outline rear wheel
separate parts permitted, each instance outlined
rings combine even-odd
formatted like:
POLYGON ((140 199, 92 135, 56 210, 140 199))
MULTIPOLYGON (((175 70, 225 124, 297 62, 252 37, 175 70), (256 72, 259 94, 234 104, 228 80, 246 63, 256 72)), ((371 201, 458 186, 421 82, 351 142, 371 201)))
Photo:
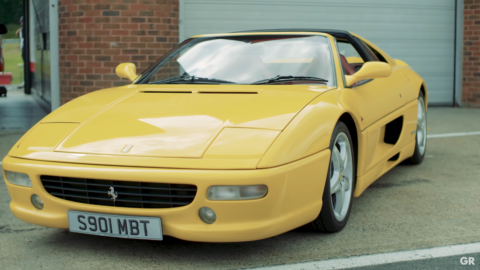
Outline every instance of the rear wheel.
POLYGON ((342 122, 338 122, 333 132, 330 144, 331 156, 326 182, 323 195, 323 203, 321 211, 318 217, 307 226, 313 231, 334 232, 338 232, 344 228, 348 220, 351 209, 356 167, 355 157, 350 133, 346 125, 342 122))
POLYGON ((413 164, 419 164, 423 161, 424 155, 425 157, 427 139, 426 134, 427 127, 426 118, 426 108, 424 99, 424 95, 421 91, 418 100, 417 124, 415 152, 414 152, 413 156, 406 160, 406 163, 413 164))

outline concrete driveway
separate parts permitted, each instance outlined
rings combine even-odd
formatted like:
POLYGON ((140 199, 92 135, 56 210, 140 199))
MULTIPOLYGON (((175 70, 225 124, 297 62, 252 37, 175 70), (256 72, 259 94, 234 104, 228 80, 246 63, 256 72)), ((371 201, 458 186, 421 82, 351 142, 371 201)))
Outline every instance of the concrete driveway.
MULTIPOLYGON (((49 228, 33 225, 17 220, 8 209, 10 198, 2 178, 0 182, 0 261, 3 269, 214 269, 226 269, 249 268, 378 253, 475 242, 480 242, 480 135, 428 139, 426 158, 420 166, 399 165, 369 187, 361 197, 354 199, 352 213, 346 229, 336 234, 319 234, 303 232, 296 230, 266 240, 242 243, 219 244, 188 242, 168 237, 162 242, 109 238, 71 233, 67 230, 49 228)), ((429 108, 428 113, 429 134, 480 131, 480 109, 429 108)), ((0 122, 0 158, 5 156, 9 147, 24 133, 21 129, 1 128, 7 126, 6 122, 0 122)), ((0 121, 8 115, 0 101, 0 121)))

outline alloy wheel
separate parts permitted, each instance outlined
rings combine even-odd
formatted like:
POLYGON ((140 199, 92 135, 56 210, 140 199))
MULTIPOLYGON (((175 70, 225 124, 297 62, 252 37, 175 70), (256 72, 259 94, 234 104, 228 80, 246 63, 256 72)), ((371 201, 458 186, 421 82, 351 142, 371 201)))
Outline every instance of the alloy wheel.
POLYGON ((330 190, 334 215, 339 222, 346 218, 349 209, 353 185, 353 162, 351 146, 348 138, 346 134, 340 131, 336 138, 331 157, 330 176, 330 190))
POLYGON ((418 149, 421 155, 423 155, 425 151, 426 145, 426 116, 425 105, 423 97, 419 97, 418 102, 417 124, 416 141, 417 141, 418 149))

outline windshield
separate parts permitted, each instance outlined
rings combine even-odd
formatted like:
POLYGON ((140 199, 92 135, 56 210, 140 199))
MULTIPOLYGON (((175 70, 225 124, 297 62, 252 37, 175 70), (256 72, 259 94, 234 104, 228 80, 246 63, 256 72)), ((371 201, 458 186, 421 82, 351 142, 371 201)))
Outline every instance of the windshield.
POLYGON ((256 35, 252 36, 218 37, 210 38, 195 38, 185 43, 169 55, 146 70, 138 82, 145 84, 189 83, 222 84, 290 83, 334 85, 334 66, 329 41, 326 36, 316 36, 295 35, 285 36, 256 35))

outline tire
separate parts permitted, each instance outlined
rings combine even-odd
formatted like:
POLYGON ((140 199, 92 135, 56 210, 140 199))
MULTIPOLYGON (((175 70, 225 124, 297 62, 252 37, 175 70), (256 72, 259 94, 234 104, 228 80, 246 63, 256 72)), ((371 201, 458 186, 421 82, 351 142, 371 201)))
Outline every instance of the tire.
POLYGON ((351 210, 354 186, 356 175, 356 163, 351 135, 346 125, 342 122, 338 122, 335 127, 331 139, 330 146, 331 154, 327 177, 323 194, 323 204, 319 216, 313 221, 305 226, 309 231, 325 232, 331 233, 341 231, 345 226, 348 220, 351 210), (343 202, 339 206, 339 199, 343 195, 343 202), (332 194, 332 188, 337 190, 332 194), (341 165, 348 164, 345 166, 341 165))
POLYGON ((427 142, 426 133, 427 124, 424 96, 422 92, 420 92, 418 100, 417 125, 415 141, 415 150, 413 156, 406 160, 405 163, 410 164, 419 164, 423 161, 426 151, 426 146, 427 142))

